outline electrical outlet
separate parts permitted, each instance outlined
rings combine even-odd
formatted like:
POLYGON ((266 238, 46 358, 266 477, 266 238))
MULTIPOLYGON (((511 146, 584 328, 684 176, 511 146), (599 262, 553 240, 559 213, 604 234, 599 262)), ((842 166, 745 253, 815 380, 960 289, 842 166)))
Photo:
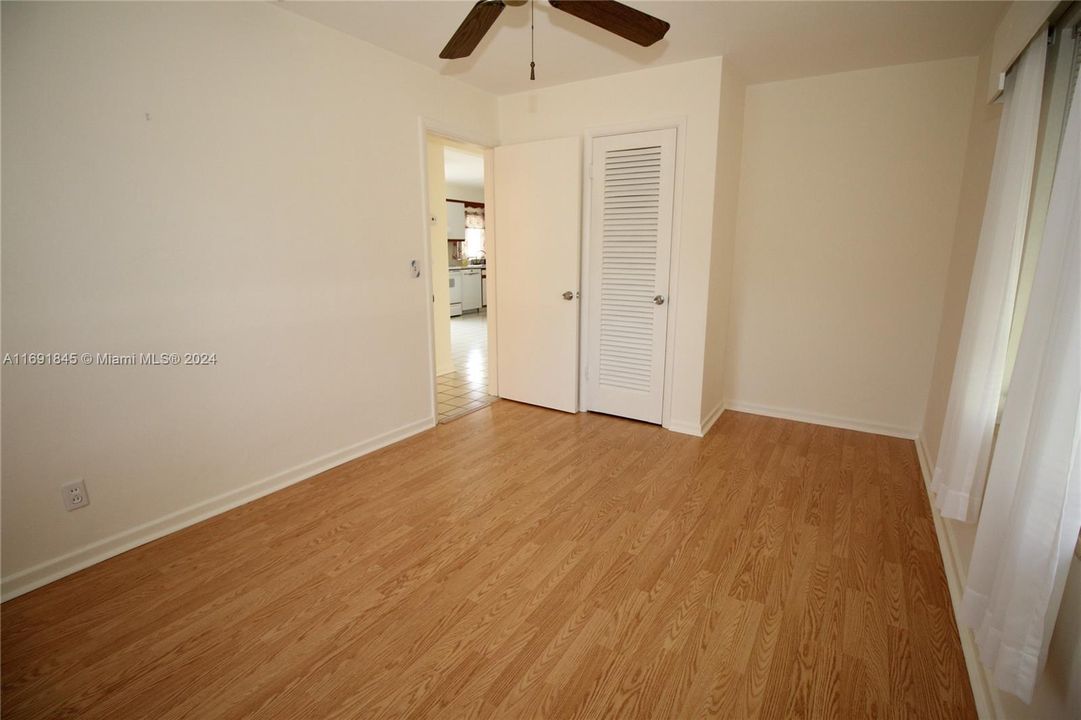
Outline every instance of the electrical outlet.
POLYGON ((89 504, 89 498, 84 480, 80 479, 66 484, 61 487, 64 508, 69 511, 76 510, 89 504))

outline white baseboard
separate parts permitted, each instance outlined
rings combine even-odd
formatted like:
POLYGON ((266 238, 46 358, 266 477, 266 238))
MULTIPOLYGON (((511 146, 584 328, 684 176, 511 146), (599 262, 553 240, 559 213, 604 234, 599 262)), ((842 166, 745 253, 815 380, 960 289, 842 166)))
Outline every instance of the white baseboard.
POLYGON ((330 453, 236 489, 100 540, 80 549, 46 561, 0 579, 0 601, 6 601, 109 558, 314 476, 329 469, 433 427, 435 423, 434 417, 427 417, 367 440, 330 453))
POLYGON ((759 415, 869 433, 916 440, 918 433, 915 429, 807 412, 785 408, 780 408, 744 402, 728 400, 724 405, 727 410, 759 415))
MULTIPOLYGON (((972 631, 962 623, 957 611, 961 604, 965 575, 959 557, 956 540, 952 528, 941 516, 932 503, 930 508, 940 549, 965 661, 976 705, 977 715, 982 720, 993 720, 1006 717, 998 692, 993 687, 979 658, 978 651, 972 631)), ((930 499, 931 471, 931 463, 922 434, 918 434, 915 443, 922 476, 930 499)))
POLYGON ((703 437, 709 430, 727 407, 723 401, 719 405, 712 410, 701 422, 697 423, 689 421, 671 420, 664 427, 668 430, 697 437, 703 437))
POLYGON ((702 422, 701 427, 701 433, 704 437, 709 431, 726 409, 726 404, 722 401, 710 412, 702 422))
POLYGON ((668 430, 679 433, 699 437, 703 436, 702 428, 700 424, 684 421, 678 421, 670 420, 668 424, 663 426, 668 430))
POLYGON ((929 489, 932 475, 931 471, 930 463, 924 442, 922 432, 915 439, 915 444, 922 477, 929 489))

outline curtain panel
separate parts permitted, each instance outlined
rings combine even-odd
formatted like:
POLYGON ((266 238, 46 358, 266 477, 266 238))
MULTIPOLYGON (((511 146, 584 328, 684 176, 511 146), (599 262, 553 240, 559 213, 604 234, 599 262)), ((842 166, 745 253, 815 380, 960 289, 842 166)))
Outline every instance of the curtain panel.
POLYGON ((1075 97, 1067 122, 1051 195, 1047 222, 1037 262, 1034 285, 1019 344, 1017 359, 994 451, 961 608, 962 619, 974 628, 982 662, 991 669, 994 685, 1029 702, 1044 664, 1081 522, 1081 266, 1081 105, 1075 97))
POLYGON ((1034 172, 1046 56, 1045 33, 1038 33, 1008 77, 988 196, 973 270, 939 452, 932 480, 933 501, 943 517, 972 522, 979 516, 1001 394, 1013 307, 1015 300, 1034 172))

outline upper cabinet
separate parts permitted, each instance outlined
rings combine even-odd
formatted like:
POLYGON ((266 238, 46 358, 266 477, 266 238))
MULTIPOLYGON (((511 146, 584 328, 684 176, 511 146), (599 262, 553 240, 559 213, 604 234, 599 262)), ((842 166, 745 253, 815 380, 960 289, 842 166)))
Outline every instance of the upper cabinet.
POLYGON ((465 240, 465 204, 461 202, 451 201, 447 201, 447 236, 448 240, 465 240))

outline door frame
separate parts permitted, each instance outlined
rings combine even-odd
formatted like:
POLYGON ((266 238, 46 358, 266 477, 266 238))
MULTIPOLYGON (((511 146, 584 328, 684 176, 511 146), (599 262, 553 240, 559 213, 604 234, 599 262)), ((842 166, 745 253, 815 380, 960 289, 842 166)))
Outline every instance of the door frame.
POLYGON ((585 131, 584 138, 582 180, 581 279, 579 370, 579 407, 582 412, 591 409, 586 375, 590 342, 589 312, 592 299, 589 259, 591 255, 592 181, 590 174, 593 162, 593 142, 595 138, 675 128, 676 132, 671 248, 667 301, 668 322, 665 343, 665 358, 661 426, 670 430, 671 396, 674 374, 674 351, 677 326, 679 288, 677 280, 679 275, 683 197, 683 184, 687 121, 686 115, 649 121, 590 128, 585 131))
POLYGON ((491 138, 481 138, 437 120, 421 115, 418 119, 418 137, 421 203, 421 253, 419 257, 423 259, 420 270, 426 295, 430 399, 430 420, 433 426, 438 424, 435 333, 433 265, 430 235, 430 220, 433 210, 429 204, 429 181, 427 163, 427 138, 429 134, 482 149, 484 158, 485 230, 485 252, 487 281, 488 394, 498 397, 498 378, 496 356, 497 321, 495 285, 495 241, 494 222, 489 223, 489 212, 494 221, 495 207, 494 186, 494 147, 498 144, 491 138))

